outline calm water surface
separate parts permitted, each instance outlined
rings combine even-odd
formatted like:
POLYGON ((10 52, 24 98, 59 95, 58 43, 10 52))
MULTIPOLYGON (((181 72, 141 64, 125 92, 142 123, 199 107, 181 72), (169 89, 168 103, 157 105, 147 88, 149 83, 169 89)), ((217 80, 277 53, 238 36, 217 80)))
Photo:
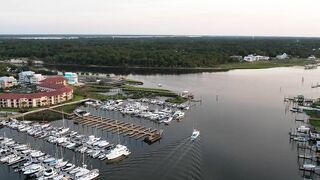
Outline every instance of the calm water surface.
MULTIPOLYGON (((92 109, 93 113, 143 125, 164 130, 164 135, 160 142, 151 145, 126 137, 120 137, 122 143, 128 146, 132 153, 127 159, 115 164, 110 164, 89 158, 84 158, 90 167, 101 169, 101 179, 144 179, 151 178, 155 180, 174 179, 262 179, 301 179, 298 168, 296 147, 291 144, 288 137, 288 132, 291 127, 295 127, 294 114, 290 113, 283 100, 284 96, 293 96, 299 94, 303 94, 308 97, 319 97, 320 90, 311 88, 312 83, 320 82, 320 70, 307 70, 297 67, 292 68, 281 68, 254 70, 237 70, 226 72, 189 74, 181 75, 127 75, 131 78, 143 81, 145 87, 156 87, 160 83, 163 87, 179 92, 186 90, 192 91, 197 99, 202 99, 202 103, 194 105, 186 114, 186 118, 181 122, 174 122, 169 126, 159 125, 147 120, 137 119, 111 112, 102 112, 92 109), (192 132, 193 124, 201 131, 200 139, 193 143, 188 139, 192 132)), ((7 136, 13 137, 19 142, 29 142, 36 148, 53 155, 58 151, 61 155, 61 149, 53 145, 7 128, 3 128, 0 132, 6 131, 7 136)), ((73 129, 86 134, 97 134, 114 143, 118 141, 118 135, 80 125, 74 125, 70 120, 66 123, 73 129)), ((13 172, 8 166, 0 164, 0 179, 23 179, 23 175, 13 172)), ((77 164, 81 164, 81 155, 68 150, 62 149, 63 157, 77 164)), ((54 125, 61 125, 62 121, 55 121, 54 125)))

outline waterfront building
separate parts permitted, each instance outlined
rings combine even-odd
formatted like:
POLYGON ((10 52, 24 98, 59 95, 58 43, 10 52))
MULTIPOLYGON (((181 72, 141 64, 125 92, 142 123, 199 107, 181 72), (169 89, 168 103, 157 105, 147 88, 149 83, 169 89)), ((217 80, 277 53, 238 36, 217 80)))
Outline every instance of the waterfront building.
POLYGON ((4 76, 5 77, 0 77, 0 89, 3 89, 11 87, 17 85, 17 80, 12 76, 8 77, 4 76))
POLYGON ((78 83, 78 75, 75 73, 70 72, 66 72, 64 75, 64 77, 67 79, 67 83, 73 85, 78 83))
POLYGON ((252 55, 249 55, 244 57, 244 61, 250 62, 263 60, 267 60, 271 59, 267 56, 255 55, 250 54, 252 55))
POLYGON ((43 80, 45 79, 44 75, 43 77, 42 74, 34 74, 34 75, 30 77, 30 83, 33 84, 38 84, 43 80))
POLYGON ((45 79, 45 77, 43 75, 39 74, 35 74, 35 72, 31 71, 23 71, 18 74, 19 78, 19 82, 22 83, 26 83, 37 84, 41 83, 39 82, 45 79))
POLYGON ((18 74, 19 78, 19 82, 22 83, 30 83, 30 78, 36 73, 32 71, 23 71, 18 74))
POLYGON ((37 92, 31 93, 5 93, 0 95, 0 107, 7 108, 27 108, 47 106, 58 104, 72 99, 73 97, 73 89, 72 89, 66 85, 66 79, 62 76, 51 76, 53 77, 48 77, 40 82, 37 86, 37 92))

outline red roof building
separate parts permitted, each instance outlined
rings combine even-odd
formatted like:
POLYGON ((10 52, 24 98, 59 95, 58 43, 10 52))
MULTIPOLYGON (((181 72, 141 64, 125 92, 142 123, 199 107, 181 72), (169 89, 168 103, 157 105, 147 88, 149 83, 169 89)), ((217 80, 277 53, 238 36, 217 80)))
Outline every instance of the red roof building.
POLYGON ((0 95, 0 107, 7 108, 21 108, 25 107, 26 108, 48 106, 61 103, 73 99, 73 89, 67 86, 66 79, 62 76, 50 76, 40 82, 40 83, 37 87, 38 92, 32 93, 26 94, 28 93, 8 93, 0 95))

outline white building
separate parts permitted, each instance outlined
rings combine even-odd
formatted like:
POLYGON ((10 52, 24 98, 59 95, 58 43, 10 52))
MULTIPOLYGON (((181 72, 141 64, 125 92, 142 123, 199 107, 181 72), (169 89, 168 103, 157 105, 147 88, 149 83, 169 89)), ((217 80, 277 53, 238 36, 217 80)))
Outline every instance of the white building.
POLYGON ((14 64, 27 64, 27 60, 21 59, 11 59, 10 58, 9 63, 14 64))
POLYGON ((18 74, 19 78, 19 82, 24 83, 39 84, 39 82, 45 79, 45 77, 44 77, 40 74, 35 74, 35 72, 31 71, 23 71, 18 74))
POLYGON ((30 83, 30 78, 36 73, 32 71, 24 71, 22 72, 21 72, 18 74, 19 78, 19 82, 22 83, 30 83))
POLYGON ((267 56, 253 55, 252 54, 244 57, 244 61, 250 62, 263 60, 267 60, 271 59, 267 56))
POLYGON ((12 76, 8 77, 4 76, 6 77, 0 77, 0 89, 3 89, 11 87, 17 85, 17 80, 12 76))
POLYGON ((30 78, 30 83, 33 84, 40 84, 40 80, 41 81, 45 79, 45 77, 41 75, 43 74, 35 74, 31 77, 30 78))
POLYGON ((289 56, 285 53, 281 54, 283 55, 278 55, 277 54, 276 59, 282 60, 287 59, 289 59, 289 56))
POLYGON ((64 75, 64 76, 67 80, 68 85, 69 84, 73 84, 71 85, 75 84, 78 84, 78 75, 75 73, 70 72, 66 72, 64 75))

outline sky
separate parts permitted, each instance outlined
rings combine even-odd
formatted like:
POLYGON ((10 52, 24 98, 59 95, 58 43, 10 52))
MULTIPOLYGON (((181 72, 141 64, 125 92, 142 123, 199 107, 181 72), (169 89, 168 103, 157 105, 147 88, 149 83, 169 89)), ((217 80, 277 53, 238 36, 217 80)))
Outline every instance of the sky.
POLYGON ((125 34, 148 35, 220 35, 239 36, 243 35, 250 36, 315 36, 320 37, 320 0, 0 0, 0 34, 125 34))

